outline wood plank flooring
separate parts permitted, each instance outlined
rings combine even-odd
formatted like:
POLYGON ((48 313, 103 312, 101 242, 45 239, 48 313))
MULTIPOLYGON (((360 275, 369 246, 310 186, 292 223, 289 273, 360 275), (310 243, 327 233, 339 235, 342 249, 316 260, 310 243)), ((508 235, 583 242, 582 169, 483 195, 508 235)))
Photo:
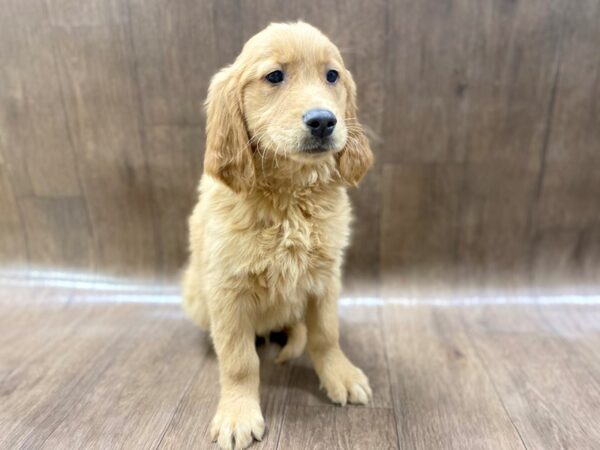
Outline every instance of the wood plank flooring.
MULTIPOLYGON (((535 298, 504 303, 488 301, 437 305, 426 301, 412 305, 391 301, 354 302, 345 298, 340 307, 342 345, 353 361, 363 368, 371 380, 375 398, 368 407, 339 407, 332 405, 318 387, 318 382, 306 356, 281 367, 272 362, 279 348, 273 343, 258 348, 261 359, 261 402, 268 427, 265 439, 252 449, 600 449, 600 295, 575 304, 542 302, 535 298)), ((0 448, 64 449, 85 448, 218 448, 209 440, 208 427, 218 399, 218 366, 207 336, 186 320, 178 305, 176 287, 148 288, 105 283, 101 290, 89 285, 67 287, 20 284, 0 286, 0 448)))

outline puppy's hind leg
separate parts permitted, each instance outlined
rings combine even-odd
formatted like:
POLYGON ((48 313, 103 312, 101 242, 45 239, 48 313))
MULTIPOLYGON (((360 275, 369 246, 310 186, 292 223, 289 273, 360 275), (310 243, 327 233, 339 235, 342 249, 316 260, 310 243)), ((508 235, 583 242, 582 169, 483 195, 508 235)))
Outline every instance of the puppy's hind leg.
POLYGON ((283 363, 291 359, 297 358, 303 353, 306 346, 307 338, 307 329, 304 322, 299 322, 286 329, 287 335, 287 342, 274 361, 278 364, 283 363))
POLYGON ((183 309, 188 316, 197 326, 206 331, 210 331, 210 318, 206 301, 202 287, 201 273, 198 267, 192 261, 186 269, 183 279, 183 309))

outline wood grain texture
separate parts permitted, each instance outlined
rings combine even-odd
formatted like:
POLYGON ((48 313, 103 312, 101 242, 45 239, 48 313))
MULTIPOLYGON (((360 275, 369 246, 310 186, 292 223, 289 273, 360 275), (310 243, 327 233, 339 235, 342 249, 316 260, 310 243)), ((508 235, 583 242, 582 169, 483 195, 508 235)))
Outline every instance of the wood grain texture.
POLYGON ((2 132, 1 146, 12 177, 13 188, 18 196, 31 195, 56 197, 82 195, 77 173, 75 149, 66 120, 55 56, 51 46, 53 32, 44 3, 40 1, 25 2, 9 1, 4 6, 4 12, 1 19, 0 44, 0 82, 3 86, 0 103, 0 128, 2 132))
POLYGON ((596 25, 600 19, 600 4, 593 0, 588 0, 576 5, 569 2, 564 5, 568 10, 564 17, 563 26, 564 33, 561 42, 559 66, 556 76, 556 97, 547 149, 549 161, 557 162, 598 163, 600 156, 600 129, 597 125, 600 121, 600 109, 596 100, 600 94, 600 56, 597 51, 600 29, 596 25))
MULTIPOLYGON (((469 322, 469 331, 500 397, 504 399, 504 405, 527 448, 560 448, 566 446, 574 448, 595 449, 600 441, 600 416, 596 413, 588 413, 599 406, 600 386, 597 375, 593 370, 598 364, 590 365, 588 359, 597 360, 596 352, 582 354, 573 350, 578 347, 577 339, 569 338, 563 333, 557 336, 555 330, 563 327, 564 320, 560 316, 551 322, 540 317, 540 312, 528 307, 512 309, 496 308, 493 314, 482 310, 473 312, 474 317, 469 322), (527 345, 521 340, 527 335, 527 345), (587 395, 577 395, 585 391, 587 395)), ((569 308, 563 307, 562 314, 566 314, 569 308)), ((593 336, 594 330, 587 330, 589 334, 593 336)))
MULTIPOLYGON (((396 305, 392 304, 340 306, 342 346, 371 378, 375 400, 366 407, 332 405, 322 396, 316 396, 316 378, 304 360, 295 360, 281 367, 273 362, 280 347, 270 343, 259 348, 261 371, 261 403, 268 428, 263 441, 250 447, 258 449, 454 449, 597 448, 600 443, 600 310, 599 304, 578 305, 543 302, 532 296, 526 302, 498 304, 482 296, 468 306, 396 305)), ((67 273, 60 279, 37 280, 27 286, 17 277, 0 284, 0 448, 217 448, 210 441, 208 429, 219 398, 218 364, 208 336, 189 323, 175 302, 173 286, 160 287, 97 278, 95 286, 67 273)))
POLYGON ((313 407, 294 405, 288 408, 280 438, 279 448, 283 449, 322 450, 334 449, 339 450, 386 449, 398 449, 394 424, 393 412, 387 409, 369 409, 353 407, 341 408, 331 407, 313 407))
POLYGON ((26 237, 23 228, 23 222, 22 217, 16 197, 5 166, 4 162, 0 159, 0 203, 3 209, 3 213, 0 217, 0 258, 5 262, 10 261, 10 263, 20 265, 25 263, 28 259, 28 254, 26 242, 26 237))
POLYGON ((247 39, 271 22, 303 19, 319 27, 338 44, 358 84, 360 117, 368 131, 378 160, 359 189, 351 192, 355 210, 354 239, 346 257, 346 293, 374 297, 405 285, 405 294, 427 295, 474 286, 474 291, 558 289, 571 279, 572 291, 599 284, 598 209, 600 161, 600 51, 600 4, 597 0, 459 1, 326 0, 299 2, 220 0, 142 1, 6 0, 0 20, 0 264, 67 267, 114 274, 173 278, 186 260, 187 218, 194 202, 203 157, 205 117, 202 106, 211 75, 234 59, 247 39), (425 283, 432 287, 429 294, 419 288, 425 283))
POLYGON ((460 222, 459 207, 465 168, 459 165, 422 164, 393 165, 387 164, 383 171, 383 199, 382 236, 386 237, 381 243, 382 277, 382 294, 385 298, 393 293, 405 292, 409 297, 427 293, 420 286, 427 286, 435 293, 456 285, 459 276, 457 254, 457 246, 460 222))
POLYGON ((497 392, 465 331, 459 318, 446 311, 428 307, 412 308, 385 306, 384 329, 391 378, 394 407, 401 411, 397 418, 398 433, 401 448, 440 449, 483 448, 496 449, 524 449, 518 433, 504 409, 502 401, 497 392))

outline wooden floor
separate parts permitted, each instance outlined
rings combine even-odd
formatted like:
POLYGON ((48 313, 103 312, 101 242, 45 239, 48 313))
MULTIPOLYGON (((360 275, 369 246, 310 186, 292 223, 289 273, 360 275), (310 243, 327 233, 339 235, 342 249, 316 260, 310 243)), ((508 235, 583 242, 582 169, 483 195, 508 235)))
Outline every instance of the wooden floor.
MULTIPOLYGON (((266 438, 252 449, 520 449, 600 449, 600 304, 593 297, 565 299, 577 302, 567 305, 557 296, 544 302, 521 298, 505 302, 493 299, 457 303, 344 300, 340 306, 342 345, 353 361, 365 370, 372 383, 375 398, 368 407, 339 407, 329 404, 306 357, 283 367, 272 363, 277 350, 275 343, 261 347, 261 401, 267 425, 266 438)), ((149 288, 102 283, 94 288, 84 281, 65 288, 59 278, 53 287, 31 286, 20 282, 0 289, 0 448, 70 449, 81 448, 217 448, 209 439, 207 428, 218 401, 218 367, 207 337, 186 320, 176 303, 177 293, 174 287, 149 288)))

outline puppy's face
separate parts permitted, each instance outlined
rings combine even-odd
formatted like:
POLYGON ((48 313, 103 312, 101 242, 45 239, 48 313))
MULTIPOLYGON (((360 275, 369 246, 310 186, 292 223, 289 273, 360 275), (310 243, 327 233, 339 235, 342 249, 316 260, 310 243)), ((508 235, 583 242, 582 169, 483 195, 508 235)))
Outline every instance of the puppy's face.
POLYGON ((248 56, 245 85, 243 93, 243 109, 251 144, 261 152, 273 152, 304 160, 317 158, 329 152, 338 152, 344 148, 348 137, 348 128, 356 118, 347 116, 347 104, 351 80, 337 49, 326 37, 314 28, 305 24, 271 26, 250 40, 243 51, 248 56))
POLYGON ((235 191, 249 190, 256 179, 255 155, 277 157, 281 155, 301 163, 316 163, 334 154, 340 178, 349 185, 356 185, 371 164, 373 158, 368 142, 356 117, 356 89, 350 73, 345 69, 339 50, 319 31, 310 25, 300 22, 293 24, 273 24, 249 40, 234 63, 216 74, 210 84, 207 102, 207 147, 205 157, 205 171, 223 182, 235 191))

